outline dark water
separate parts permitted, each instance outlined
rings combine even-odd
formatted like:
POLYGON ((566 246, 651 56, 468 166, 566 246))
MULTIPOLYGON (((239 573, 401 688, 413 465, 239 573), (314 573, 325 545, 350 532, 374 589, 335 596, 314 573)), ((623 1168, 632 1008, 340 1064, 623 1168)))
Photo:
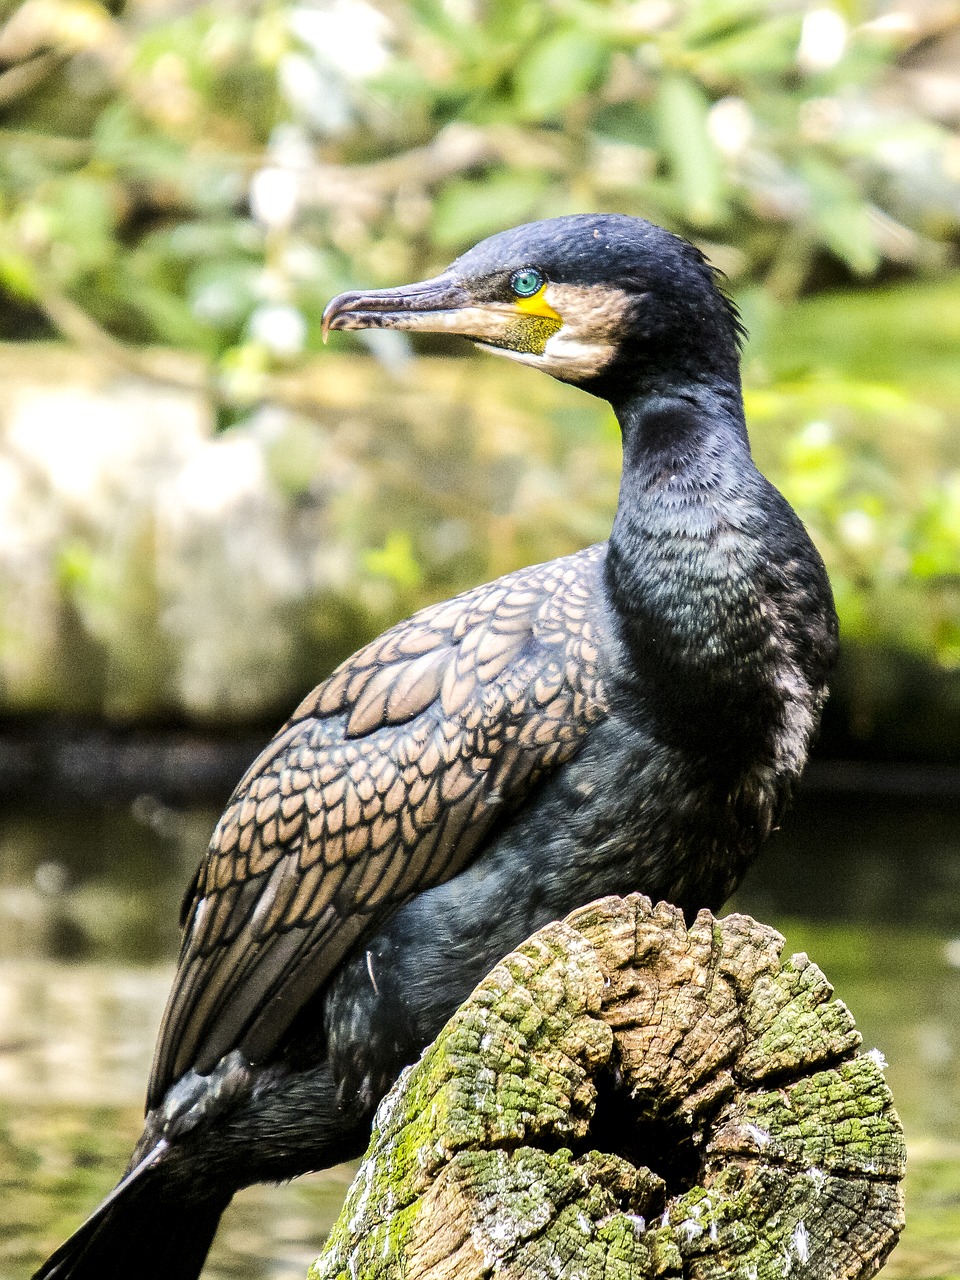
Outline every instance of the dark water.
MULTIPOLYGON (((74 1226, 112 1184, 138 1131, 142 1090, 174 957, 178 901, 218 815, 215 808, 177 811, 145 797, 107 807, 7 802, 0 814, 0 1278, 24 1276, 74 1226)), ((909 1138, 908 1229, 885 1274, 894 1280, 960 1277, 960 800, 930 775, 912 798, 865 792, 820 791, 808 793, 731 904, 783 930, 791 950, 806 950, 822 966, 856 1017, 868 1047, 879 1046, 890 1063, 887 1074, 909 1138)), ((207 1274, 213 1280, 301 1280, 342 1200, 351 1170, 342 1168, 282 1188, 254 1188, 238 1197, 225 1219, 207 1274)))

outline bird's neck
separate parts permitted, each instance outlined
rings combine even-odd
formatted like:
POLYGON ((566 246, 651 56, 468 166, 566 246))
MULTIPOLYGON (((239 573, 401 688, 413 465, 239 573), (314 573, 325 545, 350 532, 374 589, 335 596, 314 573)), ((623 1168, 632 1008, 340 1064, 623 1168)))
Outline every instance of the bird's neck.
POLYGON ((615 406, 623 431, 624 462, 619 505, 610 540, 606 569, 608 594, 622 642, 629 650, 647 711, 669 726, 688 726, 693 738, 723 729, 733 743, 741 733, 748 735, 768 696, 769 638, 760 575, 766 556, 774 554, 779 511, 786 504, 757 472, 750 455, 739 388, 736 384, 686 385, 680 391, 667 387, 648 389, 615 406))

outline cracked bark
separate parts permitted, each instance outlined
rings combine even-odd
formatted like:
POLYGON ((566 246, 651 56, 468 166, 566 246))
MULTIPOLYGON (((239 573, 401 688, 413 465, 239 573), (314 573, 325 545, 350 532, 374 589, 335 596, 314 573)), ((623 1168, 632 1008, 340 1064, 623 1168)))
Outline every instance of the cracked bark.
POLYGON ((804 954, 783 958, 781 935, 743 915, 717 919, 704 911, 688 929, 679 910, 638 896, 602 899, 541 930, 493 970, 381 1104, 368 1152, 310 1280, 538 1280, 553 1277, 588 1280, 721 1280, 780 1280, 788 1275, 835 1279, 873 1276, 892 1249, 903 1223, 904 1142, 878 1054, 862 1053, 852 1017, 817 967, 804 954))

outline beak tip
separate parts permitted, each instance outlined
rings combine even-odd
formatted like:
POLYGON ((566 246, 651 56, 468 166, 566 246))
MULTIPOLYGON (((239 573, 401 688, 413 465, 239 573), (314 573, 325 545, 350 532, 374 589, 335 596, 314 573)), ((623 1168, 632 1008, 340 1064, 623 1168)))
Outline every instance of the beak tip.
POLYGON ((328 342, 329 334, 337 314, 340 298, 339 296, 329 302, 325 308, 322 316, 321 325, 321 338, 324 345, 328 342))
POLYGON ((448 324, 430 325, 431 316, 441 315, 447 320, 451 311, 462 310, 469 299, 459 284, 446 273, 411 286, 379 290, 359 290, 342 293, 332 299, 324 310, 321 322, 321 340, 326 345, 331 330, 382 329, 449 329, 448 324))

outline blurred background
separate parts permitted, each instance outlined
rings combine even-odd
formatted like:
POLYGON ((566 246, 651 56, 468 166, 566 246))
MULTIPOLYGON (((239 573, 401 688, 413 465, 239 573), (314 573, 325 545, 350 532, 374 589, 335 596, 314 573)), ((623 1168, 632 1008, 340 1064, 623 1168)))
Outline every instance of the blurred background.
MULTIPOLYGON (((644 215, 694 239, 723 271, 752 334, 744 360, 747 408, 757 460, 805 518, 831 572, 843 629, 843 656, 818 753, 795 811, 732 904, 775 925, 826 969, 868 1040, 882 1049, 909 1139, 908 1230, 886 1273, 901 1280, 960 1278, 960 5, 956 0, 632 0, 8 0, 0 5, 0 1277, 25 1276, 113 1184, 136 1134, 145 1074, 176 948, 176 906, 229 790, 259 746, 335 662, 398 617, 486 578, 605 538, 617 496, 620 438, 608 408, 535 373, 436 339, 412 345, 399 334, 338 335, 320 351, 322 305, 345 287, 401 283, 434 272, 483 235, 530 218, 602 209, 644 215)), ((340 1203, 349 1168, 286 1187, 245 1192, 228 1213, 207 1275, 248 1280, 302 1277, 340 1203)))

